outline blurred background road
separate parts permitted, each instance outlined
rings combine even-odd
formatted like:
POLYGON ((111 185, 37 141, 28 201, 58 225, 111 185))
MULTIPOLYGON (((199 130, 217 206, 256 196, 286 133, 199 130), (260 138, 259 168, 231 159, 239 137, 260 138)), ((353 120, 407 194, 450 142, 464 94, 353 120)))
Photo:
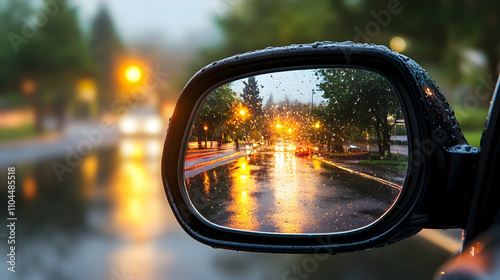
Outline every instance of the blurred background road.
POLYGON ((234 54, 267 47, 327 40, 363 42, 383 44, 414 59, 430 72, 453 107, 466 137, 472 145, 477 147, 498 73, 499 55, 500 4, 494 0, 457 3, 438 1, 423 3, 416 1, 370 1, 210 0, 165 1, 71 0, 2 0, 0 7, 0 207, 0 279, 400 279, 429 279, 439 265, 459 249, 460 231, 427 231, 395 245, 370 251, 337 255, 312 262, 314 256, 261 254, 216 250, 198 243, 185 234, 175 221, 164 195, 160 175, 160 157, 165 132, 177 98, 183 86, 196 70, 213 61, 234 54), (7 270, 7 202, 7 166, 16 166, 16 249, 16 273, 7 270))

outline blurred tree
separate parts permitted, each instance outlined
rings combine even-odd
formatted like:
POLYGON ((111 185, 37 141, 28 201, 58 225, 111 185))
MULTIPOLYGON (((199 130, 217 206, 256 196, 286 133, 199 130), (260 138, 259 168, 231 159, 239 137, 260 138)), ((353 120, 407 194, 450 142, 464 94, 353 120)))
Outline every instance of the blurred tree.
POLYGON ((45 1, 43 5, 39 8, 39 13, 45 12, 48 17, 47 23, 38 30, 39 34, 33 38, 33 51, 25 54, 35 63, 33 69, 40 78, 41 93, 45 95, 51 95, 50 101, 52 109, 57 121, 57 128, 62 129, 65 116, 64 116, 68 102, 74 97, 75 85, 78 79, 92 75, 94 68, 90 58, 90 54, 77 20, 76 9, 68 5, 62 5, 54 6, 58 2, 50 1, 45 1))
POLYGON ((291 44, 310 43, 316 41, 353 41, 359 43, 372 43, 390 46, 391 40, 400 36, 406 44, 400 51, 412 58, 430 70, 437 69, 440 78, 445 79, 453 87, 463 82, 464 69, 460 67, 464 49, 478 48, 487 57, 489 80, 494 80, 498 74, 500 40, 494 35, 500 32, 500 2, 493 0, 469 1, 451 1, 447 0, 433 1, 419 1, 315 0, 308 1, 286 0, 247 0, 237 5, 225 16, 217 20, 225 40, 221 45, 201 52, 202 58, 194 67, 198 68, 214 60, 231 55, 272 46, 282 46, 291 44))
POLYGON ((254 134, 258 133, 262 127, 261 123, 263 115, 262 104, 263 98, 259 96, 260 93, 259 86, 255 77, 253 76, 247 79, 247 81, 243 81, 244 87, 241 96, 243 103, 244 110, 247 110, 248 117, 249 119, 247 132, 254 134))
POLYGON ((339 113, 332 113, 333 108, 330 108, 324 104, 320 104, 313 108, 311 122, 307 129, 310 140, 321 148, 326 144, 328 152, 343 153, 344 151, 343 147, 344 141, 347 137, 345 130, 348 126, 345 122, 345 115, 343 119, 339 113))
POLYGON ((113 100, 116 96, 117 85, 116 84, 116 63, 117 57, 125 50, 114 28, 111 17, 108 10, 104 4, 100 8, 97 15, 92 23, 91 31, 90 46, 93 60, 98 65, 96 81, 97 80, 99 93, 98 95, 100 111, 110 110, 109 109, 113 100))
POLYGON ((298 1, 294 0, 249 0, 243 1, 224 17, 218 19, 218 24, 225 38, 223 44, 212 48, 201 50, 201 56, 192 67, 199 68, 214 60, 220 59, 227 56, 258 49, 263 49, 269 46, 282 46, 291 44, 327 40, 349 40, 348 36, 331 37, 331 28, 336 23, 341 24, 336 12, 332 10, 327 0, 298 1))
POLYGON ((31 4, 31 0, 9 0, 0 12, 0 17, 2 20, 0 27, 0 34, 5 35, 4 40, 0 40, 0 60, 2 63, 2 67, 0 67, 0 95, 4 95, 13 92, 19 92, 22 79, 27 76, 27 72, 31 70, 36 62, 29 60, 30 56, 25 54, 33 51, 33 45, 28 44, 29 41, 23 36, 22 29, 26 19, 34 13, 34 9, 31 4))
POLYGON ((232 90, 228 84, 226 84, 217 89, 206 98, 197 115, 197 117, 193 125, 192 135, 195 136, 198 143, 199 148, 202 148, 202 141, 209 139, 217 139, 222 144, 222 138, 224 134, 226 135, 233 130, 228 128, 231 126, 230 122, 236 114, 235 110, 238 99, 236 93, 232 90))
POLYGON ((76 79, 90 74, 93 70, 88 51, 78 25, 75 9, 67 5, 62 5, 55 1, 45 1, 35 9, 30 5, 32 1, 12 1, 8 3, 5 13, 6 24, 4 28, 10 30, 7 36, 10 45, 6 50, 3 44, 0 53, 4 64, 0 73, 0 80, 8 79, 5 84, 1 83, 2 91, 9 90, 20 92, 21 83, 26 80, 33 80, 36 85, 36 91, 29 97, 35 110, 36 130, 42 130, 41 122, 46 111, 51 111, 57 119, 57 128, 62 129, 64 117, 68 101, 72 98, 76 79))
POLYGON ((319 70, 318 73, 322 80, 318 86, 323 92, 323 97, 328 100, 328 105, 325 112, 321 115, 326 125, 331 129, 333 134, 341 135, 341 138, 363 139, 363 131, 375 135, 379 149, 379 155, 384 156, 386 151, 390 151, 390 132, 396 123, 395 120, 402 118, 402 113, 400 104, 389 82, 377 73, 358 69, 340 69, 319 70))
MULTIPOLYGON (((462 0, 458 1, 443 1, 447 11, 446 17, 450 27, 450 37, 455 44, 463 48, 470 47, 478 49, 482 51, 486 57, 487 61, 487 74, 490 80, 496 80, 499 73, 499 61, 500 39, 497 34, 500 34, 500 1, 491 0, 469 1, 462 0)), ((495 87, 491 83, 490 87, 495 87)), ((488 88, 492 92, 493 88, 488 88)))

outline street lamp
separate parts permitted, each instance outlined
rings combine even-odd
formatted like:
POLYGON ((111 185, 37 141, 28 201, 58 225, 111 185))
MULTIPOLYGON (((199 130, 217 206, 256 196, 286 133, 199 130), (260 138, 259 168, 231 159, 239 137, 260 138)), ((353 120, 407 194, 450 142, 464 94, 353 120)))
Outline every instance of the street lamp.
POLYGON ((207 148, 207 136, 208 126, 206 125, 205 124, 203 128, 205 132, 205 148, 207 148))
POLYGON ((135 83, 139 81, 141 79, 142 75, 142 73, 139 67, 135 65, 131 65, 126 69, 125 74, 126 79, 131 83, 135 83))
POLYGON ((311 107, 311 112, 312 114, 314 103, 314 97, 315 91, 316 90, 312 89, 311 96, 312 96, 311 107))

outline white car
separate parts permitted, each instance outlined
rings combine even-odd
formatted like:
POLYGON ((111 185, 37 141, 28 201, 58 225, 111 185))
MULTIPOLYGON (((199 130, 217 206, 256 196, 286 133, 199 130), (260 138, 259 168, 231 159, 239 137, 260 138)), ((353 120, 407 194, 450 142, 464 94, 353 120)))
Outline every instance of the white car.
POLYGON ((138 108, 132 109, 120 119, 119 127, 122 133, 128 135, 157 135, 164 131, 161 118, 156 108, 152 107, 140 107, 138 108))
POLYGON ((279 152, 283 152, 284 150, 284 144, 282 143, 277 143, 275 147, 275 151, 279 152))

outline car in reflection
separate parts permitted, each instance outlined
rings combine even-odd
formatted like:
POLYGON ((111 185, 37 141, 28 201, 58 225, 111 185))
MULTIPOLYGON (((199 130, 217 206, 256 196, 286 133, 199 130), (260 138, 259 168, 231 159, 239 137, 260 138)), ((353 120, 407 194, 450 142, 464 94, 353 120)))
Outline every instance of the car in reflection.
POLYGON ((359 147, 355 145, 349 145, 346 149, 346 151, 350 153, 351 152, 361 152, 364 150, 359 147))
POLYGON ((132 109, 120 119, 119 124, 119 128, 121 133, 125 135, 158 135, 162 132, 163 126, 158 110, 153 107, 145 106, 132 109))
POLYGON ((283 152, 285 150, 284 145, 283 143, 279 142, 280 143, 276 143, 275 147, 275 151, 278 152, 283 152))
POLYGON ((304 156, 309 156, 311 151, 311 150, 308 144, 306 143, 299 143, 296 148, 295 152, 295 156, 303 157, 304 156))
POLYGON ((253 151, 254 153, 254 144, 249 142, 243 142, 245 143, 241 143, 243 150, 248 154, 252 153, 253 151))

